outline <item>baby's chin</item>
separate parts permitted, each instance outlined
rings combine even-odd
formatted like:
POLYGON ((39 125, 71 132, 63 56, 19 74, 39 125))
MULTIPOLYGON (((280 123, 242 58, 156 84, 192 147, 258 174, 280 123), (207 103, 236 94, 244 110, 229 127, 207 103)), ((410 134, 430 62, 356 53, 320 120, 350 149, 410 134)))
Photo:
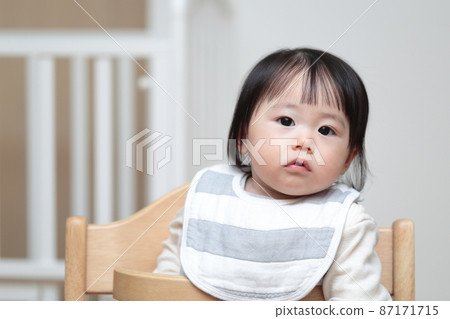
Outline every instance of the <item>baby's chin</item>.
POLYGON ((312 195, 319 193, 330 187, 332 185, 330 185, 326 187, 320 187, 312 189, 302 190, 297 189, 299 188, 294 188, 276 189, 277 193, 274 197, 274 198, 279 199, 289 199, 312 195))

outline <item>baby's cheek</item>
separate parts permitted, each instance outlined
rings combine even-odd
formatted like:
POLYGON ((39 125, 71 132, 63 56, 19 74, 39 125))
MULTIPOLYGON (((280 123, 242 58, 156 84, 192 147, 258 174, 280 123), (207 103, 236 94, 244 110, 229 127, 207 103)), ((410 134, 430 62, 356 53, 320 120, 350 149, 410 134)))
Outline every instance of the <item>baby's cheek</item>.
POLYGON ((265 151, 263 156, 265 161, 269 164, 270 163, 276 165, 286 165, 288 160, 286 155, 287 153, 284 154, 284 157, 282 152, 280 152, 280 147, 278 146, 272 146, 266 151, 265 151))

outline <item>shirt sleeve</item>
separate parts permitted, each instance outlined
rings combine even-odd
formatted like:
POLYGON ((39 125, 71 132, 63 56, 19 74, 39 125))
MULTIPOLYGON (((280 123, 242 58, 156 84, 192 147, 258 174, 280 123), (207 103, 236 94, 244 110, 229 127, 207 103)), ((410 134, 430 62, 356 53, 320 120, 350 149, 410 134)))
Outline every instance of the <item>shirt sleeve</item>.
POLYGON ((169 231, 170 235, 168 239, 162 243, 163 248, 162 252, 157 259, 157 266, 153 272, 156 273, 174 275, 179 275, 181 271, 180 253, 180 249, 182 234, 184 214, 184 210, 182 207, 176 214, 174 218, 169 225, 169 231))
POLYGON ((364 208, 358 204, 353 204, 349 210, 341 241, 337 251, 335 259, 327 273, 323 279, 323 289, 325 300, 371 300, 382 301, 391 300, 391 296, 385 287, 380 283, 381 277, 381 263, 375 249, 376 244, 378 240, 378 228, 374 220, 369 215, 365 213, 364 208))

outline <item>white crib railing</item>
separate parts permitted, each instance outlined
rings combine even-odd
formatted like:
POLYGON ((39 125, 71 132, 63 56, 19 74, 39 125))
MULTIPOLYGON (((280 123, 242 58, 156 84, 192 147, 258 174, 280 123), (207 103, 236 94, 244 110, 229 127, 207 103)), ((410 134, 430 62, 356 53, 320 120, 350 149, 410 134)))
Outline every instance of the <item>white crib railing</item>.
MULTIPOLYGON (((0 299, 19 299, 56 300, 61 299, 61 285, 64 275, 64 261, 57 258, 57 245, 55 109, 55 59, 64 58, 70 60, 71 114, 71 215, 89 216, 90 203, 93 199, 93 223, 107 223, 113 221, 114 185, 118 187, 118 218, 124 218, 137 210, 133 197, 135 192, 135 176, 125 164, 125 142, 139 130, 135 122, 135 72, 137 58, 150 68, 152 77, 157 80, 164 89, 154 85, 148 88, 152 91, 147 100, 147 126, 171 136, 182 152, 183 131, 186 126, 180 110, 174 110, 173 100, 183 101, 185 44, 186 0, 172 0, 168 8, 162 9, 164 1, 155 1, 162 11, 170 14, 170 19, 161 19, 160 15, 151 14, 171 31, 161 36, 161 32, 115 32, 108 35, 103 32, 62 32, 6 31, 0 32, 0 57, 19 57, 24 59, 26 64, 27 160, 27 243, 28 259, 0 259, 0 299), (88 88, 90 84, 93 91, 93 154, 90 153, 89 136, 88 88), (88 66, 92 60, 93 83, 89 83, 88 66), (120 120, 114 122, 113 104, 117 106, 117 116, 120 120), (91 172, 89 162, 91 154, 95 162, 91 172), (118 170, 114 166, 115 157, 121 164, 118 170), (93 174, 94 186, 90 189, 90 178, 93 174), (164 124, 166 118, 171 118, 170 124, 164 124), (167 21, 174 21, 168 26, 167 21)), ((183 169, 174 167, 146 179, 148 189, 147 202, 152 200, 185 180, 183 169)))
POLYGON ((137 170, 126 166, 126 142, 144 128, 136 123, 136 84, 149 91, 145 102, 146 114, 145 127, 163 134, 171 138, 172 161, 171 166, 145 178, 146 203, 186 181, 198 167, 192 167, 191 136, 206 137, 225 137, 228 121, 224 121, 224 115, 231 116, 235 93, 230 87, 233 65, 231 55, 236 54, 231 38, 233 32, 230 24, 232 11, 227 0, 206 1, 198 0, 154 0, 148 2, 148 15, 152 22, 152 30, 138 32, 110 31, 110 35, 104 32, 42 31, 0 31, 0 58, 23 58, 26 66, 27 158, 27 259, 0 259, 0 300, 57 300, 62 298, 62 282, 64 275, 64 263, 57 255, 57 216, 56 131, 55 71, 57 67, 56 60, 62 58, 69 61, 70 97, 70 167, 71 215, 86 216, 91 223, 107 223, 114 219, 127 217, 138 209, 135 199, 137 170), (145 76, 136 81, 136 74, 141 67, 137 65, 137 59, 152 78, 145 76), (186 100, 189 89, 189 110, 186 100), (190 32, 189 45, 186 32, 190 32))

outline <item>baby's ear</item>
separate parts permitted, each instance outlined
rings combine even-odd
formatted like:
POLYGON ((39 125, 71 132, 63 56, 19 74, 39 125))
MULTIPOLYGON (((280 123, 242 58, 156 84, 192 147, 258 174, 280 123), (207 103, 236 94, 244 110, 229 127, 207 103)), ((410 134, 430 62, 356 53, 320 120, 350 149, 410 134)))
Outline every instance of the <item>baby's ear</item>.
POLYGON ((358 154, 358 150, 355 148, 351 151, 350 151, 347 159, 341 172, 341 176, 342 175, 347 171, 353 160, 356 156, 358 154))
POLYGON ((242 140, 241 138, 238 138, 236 142, 237 144, 237 148, 240 154, 244 155, 244 154, 248 153, 248 149, 245 144, 242 140))

